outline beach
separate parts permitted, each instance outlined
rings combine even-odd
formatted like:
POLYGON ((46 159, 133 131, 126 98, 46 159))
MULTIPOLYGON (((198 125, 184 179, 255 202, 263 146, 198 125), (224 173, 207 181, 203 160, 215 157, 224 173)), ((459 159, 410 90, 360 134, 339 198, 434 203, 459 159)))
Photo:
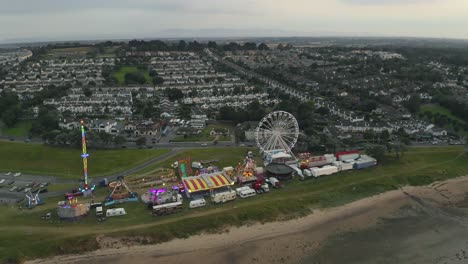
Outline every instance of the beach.
POLYGON ((460 178, 434 183, 429 186, 403 188, 353 202, 339 207, 326 209, 316 209, 310 214, 304 217, 292 220, 272 222, 263 224, 258 223, 247 226, 227 228, 226 232, 215 234, 202 234, 183 239, 175 239, 166 243, 151 245, 128 245, 119 240, 104 236, 98 236, 101 249, 78 255, 57 256, 52 258, 29 261, 26 263, 149 263, 218 263, 468 263, 468 203, 465 198, 468 190, 468 176, 460 178))

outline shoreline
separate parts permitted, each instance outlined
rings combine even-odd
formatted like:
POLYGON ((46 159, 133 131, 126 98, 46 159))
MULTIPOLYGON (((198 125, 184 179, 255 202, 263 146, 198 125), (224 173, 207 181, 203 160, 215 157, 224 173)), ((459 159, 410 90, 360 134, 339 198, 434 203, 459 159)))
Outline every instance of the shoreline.
POLYGON ((451 204, 463 200, 468 189, 468 175, 446 181, 433 183, 429 186, 413 187, 406 187, 366 198, 334 208, 315 210, 307 216, 291 220, 271 222, 263 224, 257 223, 248 226, 230 227, 228 231, 220 234, 200 234, 184 239, 175 239, 164 243, 151 245, 125 245, 114 239, 103 236, 97 237, 102 248, 95 251, 77 255, 68 255, 58 256, 48 259, 37 259, 25 263, 100 263, 104 262, 125 263, 131 262, 138 263, 154 260, 172 263, 181 263, 202 258, 205 263, 247 263, 296 263, 308 256, 317 252, 328 238, 334 235, 351 231, 356 232, 378 225, 380 219, 393 216, 400 208, 412 205, 416 198, 443 204, 451 204), (280 247, 285 250, 273 250, 280 247), (230 260, 226 259, 228 255, 230 260))

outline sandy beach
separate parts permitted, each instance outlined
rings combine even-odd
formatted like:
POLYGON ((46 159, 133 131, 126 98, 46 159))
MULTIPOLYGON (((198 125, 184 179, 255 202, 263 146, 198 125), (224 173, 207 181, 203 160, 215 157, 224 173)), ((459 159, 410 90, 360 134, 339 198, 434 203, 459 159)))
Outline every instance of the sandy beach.
POLYGON ((203 234, 184 239, 177 239, 161 244, 141 246, 128 246, 103 236, 97 237, 102 249, 87 254, 59 256, 50 259, 34 260, 26 263, 136 263, 202 263, 206 264, 217 263, 468 263, 468 203, 464 200, 468 189, 468 176, 463 177, 422 187, 407 187, 357 201, 340 207, 314 211, 309 215, 299 219, 232 228, 228 232, 219 234, 203 234))

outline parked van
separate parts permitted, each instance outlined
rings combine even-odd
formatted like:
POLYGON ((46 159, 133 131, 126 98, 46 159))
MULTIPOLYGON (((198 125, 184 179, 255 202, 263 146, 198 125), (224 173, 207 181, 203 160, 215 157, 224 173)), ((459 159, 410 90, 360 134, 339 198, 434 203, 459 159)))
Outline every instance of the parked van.
POLYGON ((202 199, 198 199, 190 201, 189 206, 189 208, 193 208, 202 207, 206 205, 206 203, 205 199, 201 198, 202 199))
POLYGON ((96 206, 96 216, 102 216, 103 214, 103 210, 102 206, 98 206, 97 208, 96 206))
POLYGON ((252 189, 248 186, 242 186, 244 187, 240 187, 236 189, 236 194, 239 195, 240 195, 241 192, 245 190, 249 190, 252 189))
POLYGON ((112 209, 107 209, 106 214, 107 217, 115 216, 126 215, 126 212, 124 208, 116 208, 112 209))
POLYGON ((256 195, 256 191, 252 189, 248 188, 250 189, 247 189, 240 191, 239 195, 241 198, 245 198, 249 197, 254 196, 256 195))

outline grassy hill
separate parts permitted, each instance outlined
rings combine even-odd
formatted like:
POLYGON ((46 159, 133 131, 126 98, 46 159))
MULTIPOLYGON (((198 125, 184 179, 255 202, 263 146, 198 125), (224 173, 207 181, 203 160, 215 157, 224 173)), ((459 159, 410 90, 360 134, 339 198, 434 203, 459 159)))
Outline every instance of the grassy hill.
POLYGON ((148 71, 141 70, 136 67, 132 66, 124 66, 114 73, 115 78, 117 79, 120 85, 124 85, 125 83, 125 75, 128 73, 136 72, 140 72, 143 73, 144 76, 147 84, 152 84, 152 80, 150 76, 149 75, 148 71))

